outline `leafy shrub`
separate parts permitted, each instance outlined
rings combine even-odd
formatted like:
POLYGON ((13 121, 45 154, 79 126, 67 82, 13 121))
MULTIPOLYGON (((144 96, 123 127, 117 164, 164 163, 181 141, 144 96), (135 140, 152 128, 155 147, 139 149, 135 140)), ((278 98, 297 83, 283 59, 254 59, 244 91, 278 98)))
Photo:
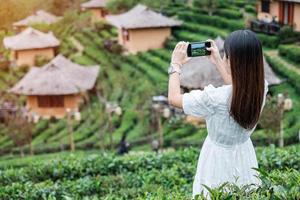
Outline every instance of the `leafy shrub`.
POLYGON ((282 27, 279 32, 278 36, 280 39, 281 43, 290 43, 298 41, 300 38, 300 34, 299 32, 295 32, 292 27, 285 25, 287 26, 282 27))
POLYGON ((104 47, 110 52, 114 54, 121 54, 123 50, 123 48, 119 43, 118 45, 118 41, 112 40, 105 40, 104 43, 104 47))
POLYGON ((245 7, 245 11, 251 13, 256 13, 256 8, 254 6, 250 5, 246 5, 245 7))
POLYGON ((228 9, 219 9, 214 13, 216 14, 229 19, 239 19, 243 18, 243 14, 239 11, 228 9))
POLYGON ((245 28, 244 27, 244 23, 243 21, 231 20, 221 17, 217 16, 211 16, 200 14, 196 14, 192 13, 189 11, 184 11, 186 12, 182 12, 178 13, 178 16, 183 19, 187 21, 191 21, 197 23, 205 24, 218 27, 220 28, 224 28, 232 31, 245 28))
POLYGON ((104 21, 99 21, 95 23, 95 28, 97 32, 103 31, 104 30, 108 30, 112 28, 112 26, 104 21))
MULTIPOLYGON (((291 61, 296 63, 300 64, 300 46, 294 45, 280 45, 279 48, 279 54, 284 57, 285 57, 291 61)), ((298 66, 297 64, 296 66, 298 66)))
POLYGON ((263 46, 269 47, 272 48, 277 48, 280 42, 279 38, 276 36, 272 36, 259 33, 257 33, 257 35, 261 42, 263 46))
MULTIPOLYGON (((45 158, 34 164, 30 163, 26 166, 19 168, 12 168, 10 167, 0 170, 0 199, 83 199, 87 196, 95 196, 96 199, 108 198, 119 199, 164 199, 186 199, 191 196, 192 181, 194 177, 199 150, 198 148, 187 148, 180 150, 167 152, 163 154, 148 153, 127 155, 122 157, 109 153, 102 152, 98 154, 87 155, 88 153, 81 155, 68 154, 58 155, 58 158, 50 161, 45 161, 45 158)), ((299 187, 299 163, 300 159, 299 152, 300 145, 279 149, 273 147, 256 149, 260 166, 259 171, 262 184, 256 188, 248 186, 240 187, 233 184, 226 183, 218 188, 209 188, 212 199, 230 199, 230 197, 241 199, 246 197, 250 199, 299 199, 300 194, 299 187)), ((202 195, 199 196, 204 199, 202 195)))
POLYGON ((47 56, 40 55, 36 55, 38 56, 35 56, 35 58, 34 62, 35 66, 42 66, 48 63, 50 60, 47 56))
POLYGON ((300 92, 300 75, 299 75, 293 71, 289 69, 281 63, 276 58, 272 58, 266 55, 266 58, 267 60, 270 64, 275 72, 276 72, 287 78, 287 81, 296 88, 297 88, 299 94, 300 92))

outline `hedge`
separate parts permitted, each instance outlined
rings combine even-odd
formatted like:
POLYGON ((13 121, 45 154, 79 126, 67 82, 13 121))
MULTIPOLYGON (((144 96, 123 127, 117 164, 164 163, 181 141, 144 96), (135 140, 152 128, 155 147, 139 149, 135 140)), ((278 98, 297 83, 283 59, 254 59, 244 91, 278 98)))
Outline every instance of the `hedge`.
POLYGON ((202 24, 215 26, 220 28, 224 28, 229 30, 232 31, 240 29, 243 29, 245 26, 244 21, 234 20, 229 20, 225 18, 217 16, 210 16, 202 14, 194 13, 193 13, 189 11, 184 11, 186 12, 182 12, 178 13, 178 16, 183 19, 187 21, 191 21, 193 22, 202 24))
POLYGON ((250 5, 246 5, 245 7, 245 11, 251 13, 256 13, 256 8, 254 6, 250 5))
POLYGON ((277 48, 280 42, 279 38, 276 36, 272 36, 259 33, 257 33, 257 35, 261 42, 263 46, 269 47, 272 48, 277 48))
POLYGON ((225 38, 226 38, 228 34, 228 32, 218 28, 210 26, 194 23, 190 22, 192 23, 186 23, 181 27, 185 30, 187 30, 189 31, 193 34, 197 34, 199 33, 204 35, 208 35, 214 37, 222 36, 220 37, 225 38))
POLYGON ((293 71, 289 69, 281 63, 278 59, 278 58, 268 56, 266 53, 265 56, 267 60, 270 64, 275 72, 276 72, 287 78, 287 81, 296 88, 298 93, 300 94, 300 75, 299 75, 293 71))
POLYGON ((243 14, 239 11, 228 9, 219 9, 214 13, 216 14, 229 19, 239 19, 243 18, 243 14))
MULTIPOLYGON (((279 54, 282 56, 295 63, 300 64, 300 46, 294 45, 280 45, 279 48, 279 54)), ((300 67, 300 66, 295 65, 298 67, 300 67)))

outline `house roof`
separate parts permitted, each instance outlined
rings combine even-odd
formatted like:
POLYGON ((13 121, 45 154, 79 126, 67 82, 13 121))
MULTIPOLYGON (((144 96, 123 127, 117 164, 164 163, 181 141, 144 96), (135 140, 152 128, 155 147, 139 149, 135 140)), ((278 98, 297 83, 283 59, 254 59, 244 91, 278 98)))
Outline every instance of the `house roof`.
MULTIPOLYGON (((214 85, 216 88, 225 84, 216 68, 206 55, 201 57, 194 57, 187 63, 183 65, 182 69, 182 73, 180 78, 181 86, 190 89, 201 89, 210 84, 214 85)), ((264 65, 265 77, 270 85, 275 84, 279 84, 281 81, 274 73, 269 65, 264 58, 264 65)), ((220 51, 223 51, 223 47, 224 43, 221 38, 214 39, 220 51)))
POLYGON ((78 64, 72 62, 63 56, 58 54, 52 61, 40 68, 36 67, 32 67, 28 73, 9 91, 16 94, 29 95, 63 95, 74 94, 91 89, 94 85, 96 81, 99 72, 100 66, 82 66, 78 64))
POLYGON ((178 26, 182 24, 182 22, 162 15, 162 14, 155 12, 149 8, 143 5, 139 4, 127 12, 117 15, 110 15, 106 16, 107 21, 113 25, 119 28, 133 29, 142 28, 163 27, 167 27, 178 26))
POLYGON ((14 50, 18 50, 33 49, 51 47, 56 47, 60 45, 60 43, 58 39, 54 36, 52 32, 46 33, 39 31, 30 27, 29 27, 22 32, 14 36, 5 37, 3 41, 5 48, 6 48, 14 50))
POLYGON ((281 1, 291 2, 300 3, 300 0, 283 0, 281 1))
POLYGON ((91 0, 89 1, 88 1, 84 3, 81 4, 81 7, 84 8, 102 8, 106 7, 107 0, 91 0))
POLYGON ((32 15, 29 16, 24 19, 21 20, 17 22, 13 23, 13 26, 29 26, 33 24, 43 23, 50 24, 54 23, 61 19, 63 17, 58 17, 54 15, 43 10, 40 10, 38 11, 32 15))

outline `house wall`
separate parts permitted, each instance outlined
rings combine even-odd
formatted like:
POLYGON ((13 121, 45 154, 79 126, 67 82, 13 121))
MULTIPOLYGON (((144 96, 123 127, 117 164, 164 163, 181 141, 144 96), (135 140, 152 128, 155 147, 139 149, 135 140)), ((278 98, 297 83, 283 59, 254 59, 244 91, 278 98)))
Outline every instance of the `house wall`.
POLYGON ((94 23, 100 20, 103 20, 104 19, 103 15, 105 15, 105 10, 102 8, 93 8, 89 9, 86 9, 86 10, 91 12, 92 14, 92 22, 94 23))
POLYGON ((294 19, 295 29, 293 30, 297 31, 300 31, 300 3, 295 3, 294 6, 294 19))
POLYGON ((17 66, 26 65, 33 66, 35 61, 35 57, 38 56, 44 56, 49 59, 51 59, 55 57, 55 48, 51 48, 53 47, 50 48, 38 49, 22 50, 12 51, 11 56, 11 60, 16 61, 17 66), (17 55, 17 59, 16 57, 17 55))
MULTIPOLYGON (((279 17, 279 2, 277 1, 271 1, 270 4, 270 10, 269 14, 273 16, 277 16, 278 17, 274 19, 277 21, 278 21, 279 17)), ((257 4, 257 10, 258 18, 259 16, 262 12, 261 11, 261 5, 262 5, 261 1, 258 1, 257 4)))
POLYGON ((138 53, 136 52, 151 50, 149 49, 163 48, 164 43, 166 40, 171 34, 171 29, 172 28, 169 27, 165 28, 156 28, 138 29, 134 29, 128 30, 129 36, 129 41, 123 41, 122 35, 122 31, 120 29, 119 32, 119 43, 125 47, 130 53, 138 53))
POLYGON ((30 111, 35 113, 42 117, 47 119, 51 117, 59 118, 63 118, 66 114, 66 109, 69 108, 78 111, 80 102, 81 101, 81 97, 78 93, 77 95, 68 95, 64 96, 64 107, 54 108, 42 108, 38 107, 38 100, 37 96, 27 96, 27 107, 30 111))
POLYGON ((277 1, 272 1, 270 4, 270 14, 273 16, 277 16, 277 18, 275 18, 277 22, 279 19, 279 2, 277 1))

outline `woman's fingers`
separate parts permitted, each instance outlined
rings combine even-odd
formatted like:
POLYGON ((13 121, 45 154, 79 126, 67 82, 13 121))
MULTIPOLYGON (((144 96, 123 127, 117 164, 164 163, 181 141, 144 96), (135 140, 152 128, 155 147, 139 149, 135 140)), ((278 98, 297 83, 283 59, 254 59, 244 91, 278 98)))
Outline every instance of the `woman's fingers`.
POLYGON ((211 47, 217 48, 217 47, 214 40, 210 39, 206 40, 206 41, 211 43, 211 47))
POLYGON ((205 48, 209 51, 211 51, 215 49, 212 47, 209 47, 205 48))
POLYGON ((181 47, 183 43, 182 41, 180 42, 178 42, 175 48, 175 50, 180 50, 181 47))
POLYGON ((187 46, 186 43, 187 42, 183 42, 181 46, 180 51, 183 51, 181 52, 186 51, 187 46))

